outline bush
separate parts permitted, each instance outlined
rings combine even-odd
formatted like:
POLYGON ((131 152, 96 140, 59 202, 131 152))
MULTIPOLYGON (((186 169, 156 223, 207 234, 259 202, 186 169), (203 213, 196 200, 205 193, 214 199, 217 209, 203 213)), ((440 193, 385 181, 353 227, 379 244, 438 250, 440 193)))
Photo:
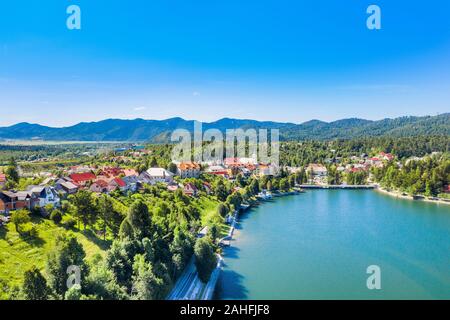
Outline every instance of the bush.
POLYGON ((54 209, 56 210, 53 210, 50 216, 50 219, 56 223, 57 224, 59 224, 62 220, 62 214, 60 210, 58 209, 54 209))
POLYGON ((62 226, 69 229, 75 227, 77 223, 75 219, 71 217, 66 217, 62 222, 62 226))
POLYGON ((21 226, 21 235, 26 237, 33 238, 37 238, 38 236, 38 231, 36 227, 31 223, 27 223, 21 226))
POLYGON ((41 212, 42 214, 41 207, 38 205, 37 205, 31 209, 31 212, 33 215, 40 216, 42 215, 41 212))
POLYGON ((37 238, 38 236, 38 231, 36 227, 36 226, 33 225, 30 229, 28 233, 28 236, 32 238, 37 238))
POLYGON ((11 223, 13 223, 17 232, 20 233, 21 231, 21 227, 25 225, 31 221, 30 214, 31 213, 27 210, 26 209, 22 209, 15 211, 11 212, 11 223))
POLYGON ((54 205, 52 204, 48 204, 44 207, 44 211, 45 210, 47 214, 51 214, 52 213, 54 209, 54 205))
POLYGON ((65 200, 64 199, 61 203, 61 208, 64 213, 68 213, 70 209, 70 205, 69 201, 65 200))
POLYGON ((80 300, 82 296, 81 290, 81 286, 78 284, 76 284, 70 288, 65 292, 65 296, 64 299, 67 300, 80 300))

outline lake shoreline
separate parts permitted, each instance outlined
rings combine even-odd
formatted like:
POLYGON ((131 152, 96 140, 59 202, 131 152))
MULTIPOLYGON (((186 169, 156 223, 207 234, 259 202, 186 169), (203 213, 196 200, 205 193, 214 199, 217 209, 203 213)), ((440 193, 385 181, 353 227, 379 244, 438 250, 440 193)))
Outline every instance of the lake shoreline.
POLYGON ((389 195, 389 196, 401 199, 413 201, 418 202, 422 202, 438 204, 450 205, 450 201, 446 201, 441 199, 437 200, 432 200, 425 197, 417 199, 416 199, 412 196, 408 195, 404 195, 399 191, 390 191, 384 188, 380 187, 376 188, 374 188, 374 190, 383 194, 389 195))

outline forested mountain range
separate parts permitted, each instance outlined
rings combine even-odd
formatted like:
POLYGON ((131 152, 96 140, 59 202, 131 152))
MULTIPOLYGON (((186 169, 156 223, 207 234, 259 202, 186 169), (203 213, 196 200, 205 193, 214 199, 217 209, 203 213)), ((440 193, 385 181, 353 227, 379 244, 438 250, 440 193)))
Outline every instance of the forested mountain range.
MULTIPOLYGON (((392 119, 386 119, 374 121, 355 118, 346 119, 330 122, 326 122, 318 120, 313 120, 299 124, 239 119, 224 118, 214 122, 203 123, 203 131, 211 128, 220 129, 223 133, 227 129, 235 129, 240 128, 245 129, 252 128, 279 129, 282 140, 312 140, 345 139, 380 136, 402 137, 424 135, 450 135, 450 113, 435 116, 413 117, 409 116, 392 119)), ((59 128, 43 126, 38 124, 20 123, 7 127, 0 127, 0 139, 14 139, 27 140, 32 139, 62 141, 125 141, 148 142, 168 142, 172 130, 181 129, 193 130, 194 121, 180 118, 172 118, 164 120, 151 120, 137 119, 131 120, 111 119, 95 122, 83 122, 72 126, 59 128)))

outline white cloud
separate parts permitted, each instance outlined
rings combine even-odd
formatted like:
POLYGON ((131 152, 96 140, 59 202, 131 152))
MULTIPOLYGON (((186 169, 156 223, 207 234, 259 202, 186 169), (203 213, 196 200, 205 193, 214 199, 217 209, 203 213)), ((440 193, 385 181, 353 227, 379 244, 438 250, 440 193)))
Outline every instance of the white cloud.
POLYGON ((191 94, 194 96, 200 96, 200 93, 196 91, 195 91, 191 94))
POLYGON ((142 111, 146 109, 146 107, 136 107, 132 110, 137 111, 142 111))

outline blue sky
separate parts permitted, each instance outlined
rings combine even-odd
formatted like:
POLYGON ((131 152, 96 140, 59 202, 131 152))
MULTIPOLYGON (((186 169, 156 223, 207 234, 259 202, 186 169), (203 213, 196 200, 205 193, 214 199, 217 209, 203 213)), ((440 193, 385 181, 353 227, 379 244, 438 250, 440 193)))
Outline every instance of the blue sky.
POLYGON ((0 127, 24 121, 54 126, 62 126, 108 118, 133 118, 162 119, 177 116, 205 121, 228 117, 297 122, 318 119, 329 121, 349 117, 376 119, 406 115, 431 115, 450 111, 450 2, 446 0, 370 0, 295 0, 192 0, 131 0, 127 1, 99 0, 16 0, 3 2, 0 6, 0 127), (374 31, 366 29, 366 9, 371 4, 377 4, 382 9, 382 29, 374 31), (66 8, 72 4, 80 5, 82 15, 82 30, 66 29, 66 8))

